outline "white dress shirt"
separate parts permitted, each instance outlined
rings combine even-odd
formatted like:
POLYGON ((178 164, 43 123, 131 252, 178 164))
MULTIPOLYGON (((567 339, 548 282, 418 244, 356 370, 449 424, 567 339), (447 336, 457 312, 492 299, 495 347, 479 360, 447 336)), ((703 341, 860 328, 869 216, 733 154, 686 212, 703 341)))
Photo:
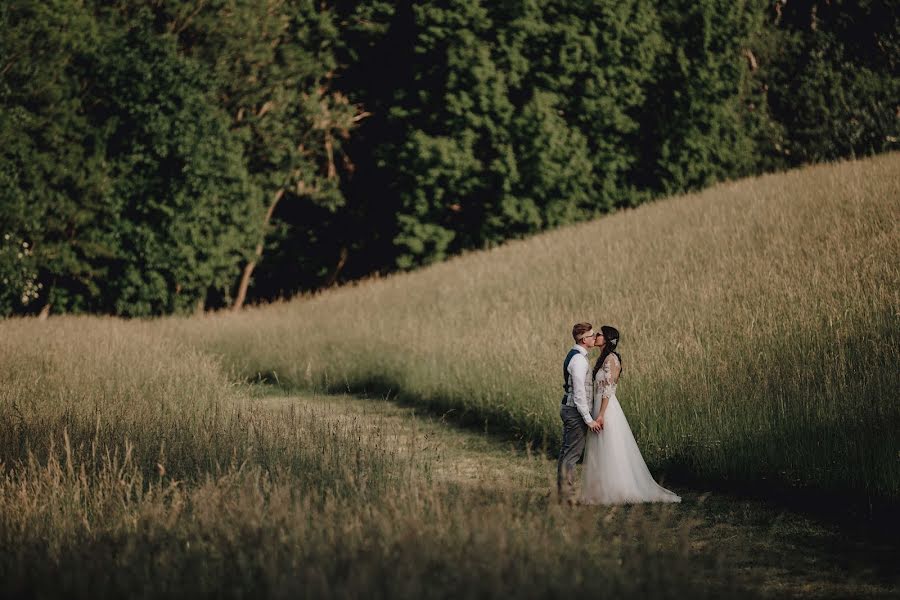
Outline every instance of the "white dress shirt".
POLYGON ((585 348, 577 344, 572 348, 577 350, 579 353, 572 357, 568 365, 567 370, 570 376, 570 381, 572 388, 572 393, 566 395, 566 406, 575 406, 587 424, 590 424, 593 420, 588 399, 587 385, 591 385, 588 379, 588 373, 590 369, 589 363, 587 358, 588 352, 585 348))

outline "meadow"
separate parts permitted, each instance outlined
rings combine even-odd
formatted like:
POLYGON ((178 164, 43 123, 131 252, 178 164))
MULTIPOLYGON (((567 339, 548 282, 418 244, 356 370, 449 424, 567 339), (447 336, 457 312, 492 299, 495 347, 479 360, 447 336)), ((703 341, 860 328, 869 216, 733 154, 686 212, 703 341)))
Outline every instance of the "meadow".
POLYGON ((893 502, 900 494, 900 472, 897 468, 900 370, 900 153, 865 160, 818 166, 729 183, 452 260, 409 274, 376 280, 246 312, 160 321, 160 331, 216 358, 234 380, 269 381, 298 389, 365 392, 389 396, 554 449, 559 437, 560 359, 571 344, 571 324, 584 320, 618 327, 624 371, 619 394, 648 464, 675 477, 767 491, 772 488, 827 490, 834 497, 893 502))
MULTIPOLYGON (((665 509, 653 512, 653 527, 641 516, 602 512, 577 521, 543 494, 532 494, 535 476, 492 468, 507 480, 500 486, 469 485, 440 475, 434 441, 398 438, 397 428, 376 411, 333 410, 340 399, 318 398, 313 406, 264 397, 243 385, 233 385, 210 357, 159 335, 154 324, 91 318, 63 318, 40 324, 23 321, 3 323, 0 411, 0 594, 6 597, 143 597, 213 595, 224 597, 337 597, 432 598, 494 596, 515 589, 525 598, 593 591, 666 598, 688 593, 708 598, 735 588, 709 556, 699 561, 688 545, 692 523, 665 509), (614 540, 605 534, 613 517, 623 533, 614 540), (572 561, 573 548, 585 559, 572 561)), ((454 474, 459 466, 454 459, 442 467, 454 474)))
MULTIPOLYGON (((178 595, 384 597, 542 597, 586 593, 665 597, 775 594, 736 576, 762 557, 748 541, 773 527, 769 514, 735 542, 704 529, 703 499, 690 488, 713 484, 766 497, 787 489, 895 507, 897 498, 898 348, 900 154, 729 183, 457 259, 409 274, 374 280, 283 303, 232 313, 144 321, 91 317, 0 321, 0 590, 4 595, 102 597, 178 595), (552 502, 552 451, 558 439, 559 361, 569 345, 571 324, 583 319, 619 327, 624 368, 619 395, 649 466, 687 495, 683 506, 566 510, 552 502), (439 454, 447 421, 474 425, 480 436, 519 440, 514 455, 485 461, 483 479, 453 472, 460 456, 439 454), (386 398, 442 419, 425 435, 401 436, 386 398), (354 409, 336 391, 364 397, 354 409)), ((890 595, 895 588, 791 588, 800 595, 890 595)), ((803 554, 793 547, 772 560, 803 554)))

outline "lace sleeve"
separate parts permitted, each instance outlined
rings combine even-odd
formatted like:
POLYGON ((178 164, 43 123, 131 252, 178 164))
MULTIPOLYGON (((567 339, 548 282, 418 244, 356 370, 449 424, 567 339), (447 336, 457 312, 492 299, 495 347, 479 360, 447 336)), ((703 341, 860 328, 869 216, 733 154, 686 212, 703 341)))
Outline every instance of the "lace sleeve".
POLYGON ((598 395, 602 398, 609 398, 615 394, 617 382, 621 368, 620 362, 615 354, 609 354, 606 358, 601 368, 597 373, 596 381, 598 395))

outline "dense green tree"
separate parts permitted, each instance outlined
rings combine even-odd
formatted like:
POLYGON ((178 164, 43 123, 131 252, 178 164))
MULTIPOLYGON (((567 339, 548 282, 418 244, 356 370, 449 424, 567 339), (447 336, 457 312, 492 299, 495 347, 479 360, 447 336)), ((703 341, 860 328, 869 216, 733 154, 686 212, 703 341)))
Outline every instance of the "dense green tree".
MULTIPOLYGON (((350 195, 379 193, 377 205, 396 214, 396 221, 379 221, 385 230, 393 231, 398 266, 406 267, 434 261, 465 248, 479 247, 647 199, 790 164, 797 120, 821 103, 839 109, 841 91, 803 87, 804 77, 792 74, 790 83, 783 79, 782 63, 795 64, 790 52, 806 52, 783 37, 784 24, 772 20, 780 5, 754 0, 731 3, 718 0, 649 2, 509 1, 486 3, 423 2, 355 3, 345 17, 351 45, 358 50, 349 60, 364 67, 349 69, 348 89, 376 115, 361 131, 357 156, 372 153, 376 167, 359 174, 363 182, 350 195), (804 106, 791 107, 778 92, 799 85, 786 99, 804 106)), ((848 126, 858 124, 857 139, 890 140, 896 112, 882 111, 880 119, 847 119, 848 126)), ((880 25, 862 24, 838 3, 828 3, 834 10, 876 37, 880 48, 892 48, 897 17, 889 14, 880 25)), ((888 107, 884 86, 893 63, 884 62, 859 76, 873 93, 867 101, 888 107)), ((827 72, 806 75, 819 86, 828 86, 827 72)), ((807 157, 844 156, 853 149, 846 145, 831 154, 807 157)), ((809 122, 832 126, 816 117, 809 122)))
MULTIPOLYGON (((279 207, 286 203, 307 203, 325 209, 325 217, 344 204, 339 175, 343 141, 365 114, 342 94, 332 89, 331 82, 337 75, 336 47, 340 42, 333 11, 313 0, 207 2, 200 0, 193 2, 155 2, 154 8, 168 30, 178 35, 183 52, 206 66, 214 77, 216 104, 232 116, 231 128, 242 142, 251 179, 266 195, 266 207, 259 221, 264 230, 242 272, 234 305, 238 309, 245 300, 255 267, 264 254, 264 237, 277 218, 279 207)), ((327 219, 294 225, 294 235, 308 237, 327 225, 327 219)))
POLYGON ((497 66, 491 51, 493 24, 486 9, 477 2, 452 1, 416 3, 411 7, 415 39, 413 53, 407 60, 413 61, 413 87, 404 91, 397 104, 391 108, 391 119, 406 132, 399 144, 380 147, 381 167, 395 171, 401 202, 398 218, 400 232, 394 240, 402 249, 398 264, 404 267, 442 259, 450 252, 461 248, 484 245, 487 229, 500 225, 504 212, 511 213, 510 180, 516 177, 516 164, 509 127, 515 108, 510 100, 505 73, 497 66))
POLYGON ((644 161, 640 178, 643 186, 669 193, 701 187, 718 180, 754 173, 756 164, 756 121, 764 117, 750 73, 752 68, 747 54, 763 25, 762 2, 758 0, 667 0, 659 4, 667 50, 657 63, 651 102, 647 104, 642 126, 644 161))
POLYGON ((256 193, 248 179, 244 159, 223 113, 210 102, 209 79, 197 65, 179 55, 172 36, 158 34, 150 12, 138 11, 126 20, 108 7, 61 1, 52 5, 23 1, 4 6, 2 39, 10 45, 2 83, 2 159, 4 233, 32 248, 42 306, 64 311, 100 311, 126 315, 162 314, 195 307, 211 293, 226 293, 236 275, 236 265, 258 231, 253 199, 256 193))
POLYGON ((845 1, 798 0, 790 2, 777 2, 769 17, 773 42, 765 71, 773 115, 787 130, 783 145, 791 164, 825 160, 854 155, 865 155, 896 148, 900 137, 900 113, 898 106, 900 91, 900 5, 886 0, 845 1))
POLYGON ((535 91, 529 101, 515 116, 512 123, 514 146, 518 176, 513 184, 512 195, 518 200, 512 205, 517 209, 511 216, 515 223, 521 223, 520 232, 527 233, 576 221, 592 209, 597 200, 593 192, 595 187, 595 168, 589 143, 584 134, 564 120, 562 107, 566 105, 560 96, 546 91, 535 91))
POLYGON ((0 255, 4 277, 1 306, 2 314, 31 311, 55 305, 61 310, 98 310, 103 291, 96 281, 105 274, 99 263, 113 252, 112 239, 93 225, 113 215, 106 199, 109 188, 109 167, 97 138, 102 135, 85 115, 82 90, 87 82, 81 76, 101 37, 93 15, 81 4, 63 0, 45 2, 17 2, 0 4, 0 203, 0 231, 5 249, 0 255), (37 298, 25 291, 28 284, 41 287, 37 298), (25 257, 26 245, 32 256, 25 257))
POLYGON ((636 142, 640 125, 638 118, 646 102, 654 67, 664 47, 655 4, 644 0, 592 1, 557 0, 553 2, 511 2, 502 4, 512 17, 505 35, 514 59, 511 66, 520 96, 553 94, 560 123, 573 131, 572 135, 584 140, 587 146, 584 157, 573 156, 583 150, 577 141, 570 146, 567 161, 573 163, 587 159, 591 165, 590 179, 582 188, 585 199, 573 203, 567 194, 553 194, 545 202, 563 201, 570 207, 567 221, 581 219, 637 202, 641 196, 635 192, 631 173, 639 157, 636 142))
POLYGON ((637 196, 627 177, 638 156, 632 141, 637 135, 639 110, 645 100, 645 88, 661 43, 653 7, 642 1, 589 3, 516 1, 496 3, 460 2, 425 2, 398 9, 389 32, 412 40, 407 56, 398 58, 410 64, 405 88, 393 95, 389 118, 404 135, 377 148, 381 168, 397 173, 392 179, 399 198, 398 225, 399 266, 406 267, 436 260, 464 248, 481 247, 632 203, 637 196))
POLYGON ((116 239, 116 256, 111 260, 108 285, 115 300, 113 311, 119 314, 144 315, 188 310, 206 302, 208 294, 227 297, 237 275, 238 267, 257 237, 261 222, 261 195, 249 178, 241 145, 229 129, 229 117, 210 100, 211 81, 200 64, 178 55, 174 36, 157 34, 148 23, 133 17, 123 35, 108 35, 96 68, 96 100, 89 112, 109 133, 105 146, 113 181, 110 199, 114 207, 114 217, 99 226, 116 239))
POLYGON ((400 0, 333 1, 295 0, 111 0, 13 0, 0 6, 0 314, 93 311, 130 315, 148 315, 242 304, 246 298, 270 298, 370 274, 435 262, 465 249, 478 248, 716 181, 798 164, 889 150, 897 145, 900 47, 896 4, 883 0, 740 0, 594 0, 400 0))

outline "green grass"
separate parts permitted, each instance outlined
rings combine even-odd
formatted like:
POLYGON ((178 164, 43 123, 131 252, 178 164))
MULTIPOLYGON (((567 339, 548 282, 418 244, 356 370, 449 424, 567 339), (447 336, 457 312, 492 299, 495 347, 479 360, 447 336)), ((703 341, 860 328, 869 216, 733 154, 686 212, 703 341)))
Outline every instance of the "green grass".
POLYGON ((480 253, 474 253, 415 273, 384 278, 242 313, 166 320, 157 324, 172 337, 215 356, 235 379, 276 381, 295 388, 380 392, 491 428, 554 446, 558 439, 559 363, 571 341, 568 332, 575 321, 612 324, 620 329, 624 371, 619 395, 649 465, 679 478, 750 488, 818 489, 867 501, 895 502, 900 494, 900 470, 896 469, 900 341, 900 153, 865 160, 826 165, 719 185, 703 192, 659 202, 480 253))

